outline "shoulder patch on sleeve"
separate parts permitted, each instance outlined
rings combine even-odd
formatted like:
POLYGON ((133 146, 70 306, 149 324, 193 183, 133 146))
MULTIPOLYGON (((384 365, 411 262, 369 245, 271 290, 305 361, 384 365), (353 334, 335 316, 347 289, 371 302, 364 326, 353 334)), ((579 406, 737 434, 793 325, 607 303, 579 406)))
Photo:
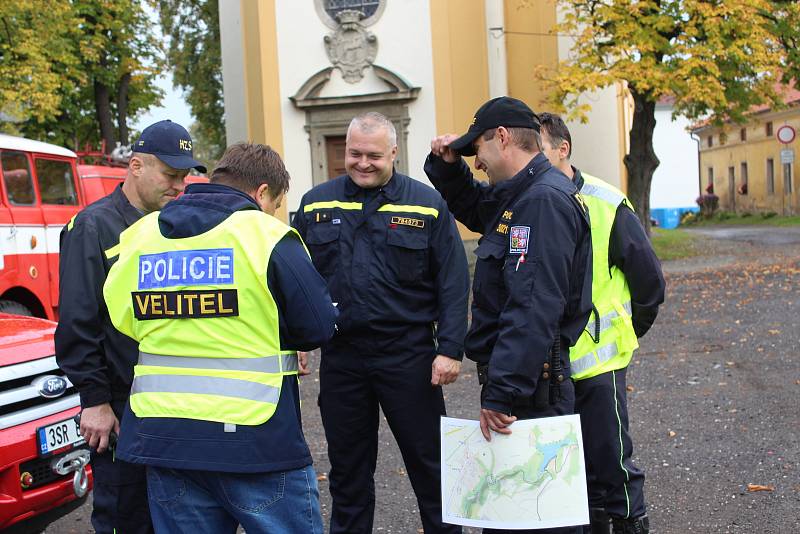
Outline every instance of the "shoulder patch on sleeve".
POLYGON ((527 254, 528 252, 531 229, 529 226, 511 226, 510 231, 510 243, 509 254, 527 254))

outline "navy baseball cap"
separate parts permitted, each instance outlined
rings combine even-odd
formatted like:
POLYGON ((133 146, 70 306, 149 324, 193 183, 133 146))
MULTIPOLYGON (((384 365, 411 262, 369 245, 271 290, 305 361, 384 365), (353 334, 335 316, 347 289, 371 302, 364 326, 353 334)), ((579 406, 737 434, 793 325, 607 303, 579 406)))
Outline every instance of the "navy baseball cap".
POLYGON ((482 105, 475 114, 471 125, 465 134, 449 144, 449 148, 453 149, 462 156, 475 156, 473 144, 476 139, 486 131, 501 126, 508 128, 515 127, 533 129, 540 132, 540 122, 536 114, 523 101, 510 97, 505 96, 492 99, 482 105))
POLYGON ((207 172, 207 168, 201 163, 193 158, 192 140, 188 131, 180 125, 169 120, 162 120, 145 128, 132 148, 133 153, 144 153, 153 154, 166 164, 175 169, 187 169, 194 168, 203 173, 207 172))

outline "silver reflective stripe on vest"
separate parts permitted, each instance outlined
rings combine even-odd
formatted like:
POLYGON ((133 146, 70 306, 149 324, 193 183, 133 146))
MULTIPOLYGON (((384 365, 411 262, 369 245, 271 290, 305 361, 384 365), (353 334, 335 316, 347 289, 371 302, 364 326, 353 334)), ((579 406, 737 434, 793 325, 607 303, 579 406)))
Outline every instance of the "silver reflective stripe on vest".
POLYGON ((618 355, 618 351, 616 342, 614 342, 599 348, 596 352, 590 353, 574 361, 570 361, 571 373, 574 375, 584 372, 596 365, 604 363, 610 360, 614 357, 618 355))
MULTIPOLYGON (((619 313, 615 310, 612 311, 600 318, 600 334, 611 328, 613 319, 619 317, 619 313)), ((629 316, 632 314, 632 310, 630 301, 623 303, 624 310, 625 309, 629 316)), ((594 321, 590 318, 589 324, 587 328, 591 334, 594 334, 594 321)))
POLYGON ((590 184, 584 183, 580 191, 582 195, 595 197, 611 204, 617 206, 625 200, 624 196, 610 190, 590 184))
POLYGON ((132 385, 131 394, 150 393, 181 393, 204 394, 240 398, 258 402, 268 402, 277 405, 280 395, 280 388, 244 380, 203 376, 177 375, 143 375, 135 378, 132 385))
POLYGON ((139 365, 179 368, 208 369, 258 372, 267 373, 296 372, 298 368, 298 359, 296 354, 285 354, 265 356, 253 358, 215 358, 159 355, 143 352, 139 352, 139 365))
POLYGON ((298 358, 296 354, 284 354, 280 355, 281 362, 282 372, 295 372, 299 370, 298 358))

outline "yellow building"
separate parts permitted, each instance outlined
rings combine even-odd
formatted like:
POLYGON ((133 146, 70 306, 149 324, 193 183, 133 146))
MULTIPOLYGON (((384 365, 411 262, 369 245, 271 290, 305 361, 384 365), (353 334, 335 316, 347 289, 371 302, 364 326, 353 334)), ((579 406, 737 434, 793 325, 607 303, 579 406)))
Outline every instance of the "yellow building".
MULTIPOLYGON (((541 64, 554 66, 569 53, 570 38, 555 36, 558 13, 552 0, 271 0, 227 0, 219 3, 227 138, 230 143, 245 140, 268 143, 281 152, 293 180, 286 204, 289 213, 296 210, 302 196, 309 188, 343 172, 344 137, 349 120, 359 112, 376 110, 391 118, 398 131, 397 170, 427 183, 422 168, 434 135, 465 132, 477 107, 494 96, 508 95, 524 100, 539 112, 542 86, 534 77, 534 67, 541 64)), ((623 157, 627 150, 631 111, 621 85, 587 96, 593 108, 588 124, 571 124, 574 148, 573 161, 584 170, 625 188, 623 157)))
POLYGON ((800 91, 787 89, 784 96, 788 109, 775 111, 765 107, 756 109, 751 114, 749 123, 741 125, 729 123, 719 128, 708 124, 696 127, 692 130, 700 139, 700 164, 703 187, 713 184, 713 192, 720 197, 719 208, 726 211, 767 213, 772 212, 789 215, 800 213, 800 198, 798 177, 794 160, 799 141, 792 133, 800 130, 800 91))

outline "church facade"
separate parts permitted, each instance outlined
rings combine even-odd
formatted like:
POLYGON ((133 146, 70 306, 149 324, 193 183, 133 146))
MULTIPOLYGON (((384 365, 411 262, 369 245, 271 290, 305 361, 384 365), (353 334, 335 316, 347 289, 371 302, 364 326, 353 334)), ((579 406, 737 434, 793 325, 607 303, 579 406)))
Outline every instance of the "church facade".
MULTIPOLYGON (((351 117, 363 111, 379 111, 391 119, 398 130, 397 170, 427 183, 422 168, 432 137, 445 133, 464 133, 476 109, 487 99, 506 94, 526 101, 537 113, 542 110, 543 87, 533 74, 535 65, 555 66, 569 51, 569 38, 555 35, 559 15, 553 2, 512 0, 226 0, 220 4, 227 141, 232 142, 247 140, 270 144, 282 154, 293 181, 282 216, 286 218, 296 209, 303 194, 313 186, 344 172, 344 136, 351 117)), ((574 162, 583 169, 625 189, 624 157, 632 112, 622 85, 584 97, 593 105, 588 124, 569 124, 573 134, 574 162)))

